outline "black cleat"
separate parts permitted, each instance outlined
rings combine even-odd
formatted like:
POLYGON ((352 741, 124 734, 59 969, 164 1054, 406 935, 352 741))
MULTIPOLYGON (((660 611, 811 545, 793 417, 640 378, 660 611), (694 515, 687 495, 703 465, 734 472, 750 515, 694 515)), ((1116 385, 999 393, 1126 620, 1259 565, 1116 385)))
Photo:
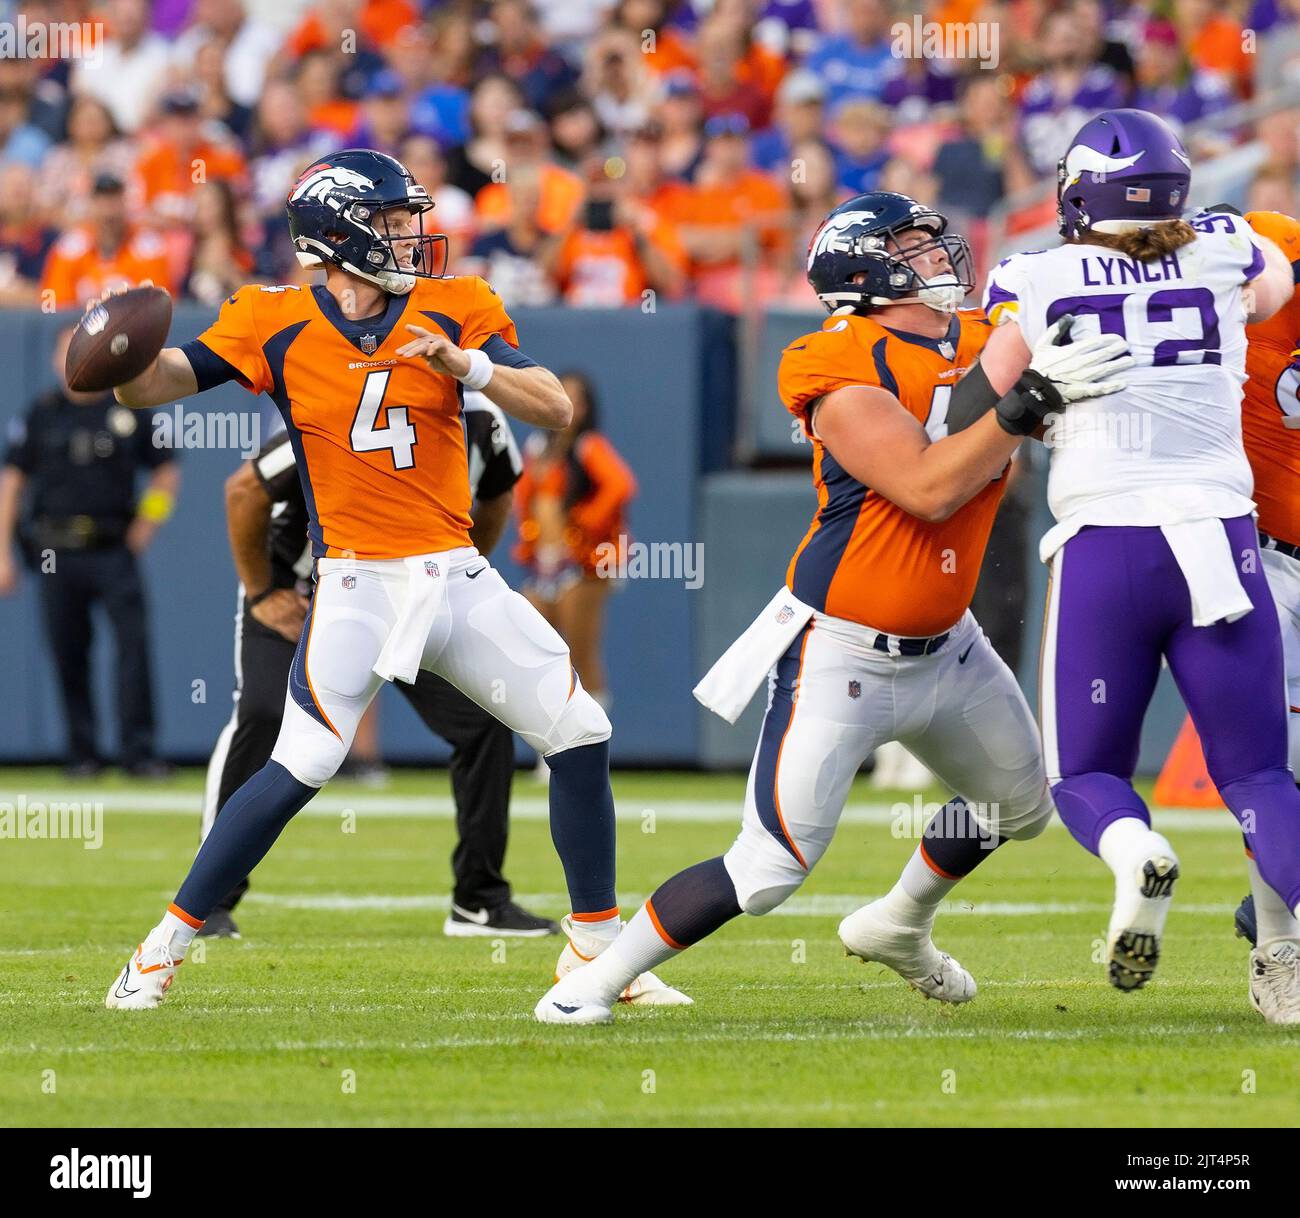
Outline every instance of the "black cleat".
POLYGON ((1156 935, 1138 931, 1131 930, 1120 933, 1112 949, 1108 968, 1110 984, 1123 991, 1133 991, 1141 988, 1151 979, 1159 958, 1159 944, 1156 935))
POLYGON ((237 939, 242 938, 230 910, 218 909, 212 912, 202 926, 196 933, 197 937, 224 938, 237 939))
POLYGON ((1257 946, 1257 921, 1253 895, 1247 895, 1236 910, 1234 917, 1234 926, 1237 937, 1247 939, 1253 948, 1257 946))
POLYGON ((444 935, 455 937, 496 936, 541 937, 560 933, 560 927, 555 921, 534 915, 523 909, 512 901, 508 901, 492 909, 470 910, 453 903, 443 928, 444 935))

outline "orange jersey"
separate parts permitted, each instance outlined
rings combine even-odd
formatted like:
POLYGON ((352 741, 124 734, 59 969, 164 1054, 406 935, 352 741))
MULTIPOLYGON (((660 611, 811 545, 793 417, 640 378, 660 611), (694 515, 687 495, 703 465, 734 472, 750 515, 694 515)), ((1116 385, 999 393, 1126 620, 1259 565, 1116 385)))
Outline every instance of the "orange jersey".
POLYGON ((608 439, 597 431, 587 431, 577 438, 568 459, 543 461, 529 453, 525 455, 524 469, 515 486, 515 508, 519 521, 519 542, 514 551, 515 560, 528 567, 534 563, 541 531, 537 515, 537 500, 549 499, 562 505, 569 499, 570 480, 575 474, 583 484, 566 512, 565 542, 570 558, 590 573, 596 570, 602 546, 613 545, 622 548, 622 539, 626 537, 625 509, 637 492, 637 482, 631 470, 608 439))
POLYGON ((237 149, 204 140, 186 153, 166 140, 158 139, 147 146, 136 165, 136 185, 142 205, 174 218, 188 219, 192 217, 192 197, 198 183, 220 179, 238 185, 245 176, 245 163, 237 149))
MULTIPOLYGON (((993 522, 1005 485, 1002 478, 991 483, 944 522, 925 522, 849 476, 815 435, 811 435, 818 511, 789 565, 786 582, 796 596, 819 611, 902 637, 928 637, 952 628, 969 606, 993 522)), ((827 319, 820 331, 801 337, 784 350, 778 374, 780 397, 808 432, 808 412, 816 400, 842 387, 873 386, 890 391, 936 440, 946 433, 946 410, 951 388, 982 351, 991 331, 982 311, 965 309, 955 316, 946 339, 936 340, 890 330, 873 317, 851 316, 827 319)))
MULTIPOLYGON (((1254 474, 1259 529, 1281 540, 1300 545, 1300 314, 1300 296, 1295 296, 1269 319, 1247 327, 1246 383, 1244 388, 1242 426, 1244 446, 1254 474)), ((1278 244, 1300 276, 1300 221, 1276 212, 1253 212, 1245 217, 1253 229, 1278 244)))
POLYGON ((518 347, 515 327, 494 291, 480 278, 419 279, 408 296, 388 295, 385 313, 355 322, 347 319, 325 287, 243 287, 225 302, 216 322, 186 349, 202 389, 234 375, 253 393, 267 393, 281 410, 293 445, 309 511, 309 531, 315 556, 393 559, 469 546, 471 496, 461 406, 462 386, 449 375, 434 372, 422 358, 398 358, 395 350, 412 339, 407 323, 443 334, 463 349, 484 348, 495 361, 511 363, 510 349, 518 347), (223 374, 214 355, 229 366, 223 374))
POLYGON ((84 306, 89 300, 102 296, 110 288, 132 287, 148 279, 160 286, 174 287, 166 246, 160 236, 151 230, 129 228, 120 245, 109 254, 102 253, 96 242, 93 230, 89 226, 71 229, 50 250, 43 269, 41 289, 53 293, 54 306, 60 310, 84 306))

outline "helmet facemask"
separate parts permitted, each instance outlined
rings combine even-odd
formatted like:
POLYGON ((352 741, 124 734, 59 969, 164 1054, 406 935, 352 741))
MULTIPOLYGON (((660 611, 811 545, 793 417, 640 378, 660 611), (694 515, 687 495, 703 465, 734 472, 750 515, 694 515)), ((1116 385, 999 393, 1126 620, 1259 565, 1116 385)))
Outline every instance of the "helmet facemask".
POLYGON ((973 255, 968 240, 956 234, 946 234, 924 223, 909 226, 916 229, 929 228, 932 233, 930 239, 908 247, 901 246, 894 232, 864 237, 864 255, 884 258, 889 266, 890 287, 901 292, 915 292, 915 296, 909 295, 898 298, 871 297, 868 303, 873 307, 918 302, 942 313, 955 313, 974 286, 975 279, 973 255), (926 277, 913 265, 915 259, 941 248, 947 256, 951 269, 926 277))
POLYGON ((325 242, 304 236, 296 240, 298 261, 305 267, 314 267, 328 261, 392 294, 405 295, 411 291, 417 278, 445 278, 448 262, 448 243, 445 234, 424 232, 424 214, 435 206, 422 186, 410 181, 406 195, 376 200, 358 200, 341 191, 328 194, 323 200, 334 212, 338 230, 325 233, 325 242), (400 208, 411 212, 413 233, 394 232, 390 213, 400 208), (397 245, 410 244, 410 266, 404 266, 398 258, 397 245))

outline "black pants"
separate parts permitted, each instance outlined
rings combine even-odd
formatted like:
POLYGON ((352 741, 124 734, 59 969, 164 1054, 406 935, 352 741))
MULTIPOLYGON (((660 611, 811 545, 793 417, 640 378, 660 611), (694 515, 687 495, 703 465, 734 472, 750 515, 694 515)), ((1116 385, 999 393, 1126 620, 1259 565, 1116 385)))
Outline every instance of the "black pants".
MULTIPOLYGON (((512 890, 501 872, 507 845, 509 800, 514 767, 514 745, 510 730, 444 680, 423 670, 414 685, 393 682, 429 729, 453 745, 449 767, 459 839, 452 856, 454 902, 469 910, 494 907, 509 899, 512 890)), ((239 683, 235 715, 224 731, 208 765, 204 834, 229 798, 270 759, 280 728, 288 680, 296 644, 259 623, 241 608, 236 635, 239 683)), ((249 887, 246 877, 219 906, 230 911, 249 887)))
POLYGON ((68 736, 69 764, 97 761, 95 716, 90 680, 93 605, 99 604, 107 614, 114 637, 116 656, 116 698, 120 737, 119 761, 128 766, 152 759, 155 726, 144 592, 136 559, 124 544, 99 549, 58 552, 54 571, 37 576, 47 633, 56 666, 68 736))

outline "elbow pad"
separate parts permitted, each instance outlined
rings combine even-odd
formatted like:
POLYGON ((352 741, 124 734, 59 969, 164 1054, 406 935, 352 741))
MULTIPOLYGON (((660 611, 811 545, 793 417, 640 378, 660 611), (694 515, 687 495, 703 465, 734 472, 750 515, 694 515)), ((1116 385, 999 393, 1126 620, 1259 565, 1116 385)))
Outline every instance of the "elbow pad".
POLYGON ((998 404, 998 397, 980 363, 976 362, 954 386, 950 397, 947 415, 947 429, 950 436, 969 427, 987 412, 998 404))

